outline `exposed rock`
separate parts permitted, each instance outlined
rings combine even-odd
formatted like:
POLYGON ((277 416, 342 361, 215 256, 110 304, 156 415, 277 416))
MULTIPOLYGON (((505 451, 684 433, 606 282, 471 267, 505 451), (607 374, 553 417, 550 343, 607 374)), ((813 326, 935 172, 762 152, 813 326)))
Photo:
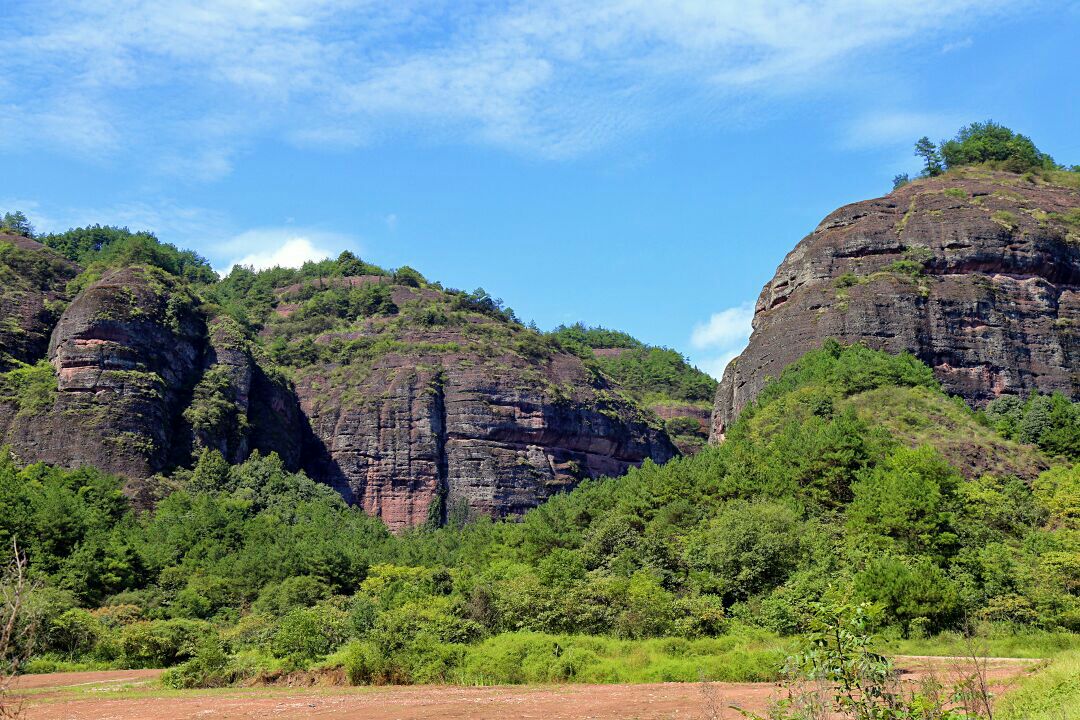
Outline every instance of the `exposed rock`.
POLYGON ((76 297, 54 328, 47 353, 57 376, 57 390, 52 407, 34 416, 8 408, 4 442, 10 443, 17 457, 70 467, 89 465, 130 478, 146 477, 167 466, 176 447, 175 424, 199 373, 205 327, 187 290, 177 280, 155 269, 132 267, 108 273, 76 297))
POLYGON ((126 491, 140 507, 152 504, 168 489, 151 476, 189 464, 200 448, 218 449, 229 462, 241 462, 253 451, 278 453, 289 468, 303 468, 397 530, 462 514, 499 517, 522 512, 587 477, 619 474, 649 458, 662 463, 677 453, 658 419, 626 397, 599 371, 488 307, 436 288, 395 285, 383 276, 333 278, 280 289, 263 335, 269 350, 251 339, 235 321, 220 313, 207 322, 199 302, 184 282, 154 268, 132 267, 110 272, 77 295, 55 326, 47 356, 50 362, 19 370, 31 373, 35 391, 27 396, 0 375, 0 444, 8 442, 19 459, 68 466, 90 465, 128 478, 126 491), (352 291, 376 283, 388 286, 377 297, 380 309, 356 315, 303 315, 304 300, 325 289, 352 291), (289 363, 296 387, 264 355, 281 349, 299 348, 289 363))
POLYGON ((588 371, 578 357, 557 352, 539 361, 505 351, 491 356, 454 349, 438 351, 431 348, 463 340, 457 332, 411 332, 407 346, 376 358, 370 368, 336 364, 300 370, 296 389, 315 436, 306 463, 311 475, 335 486, 344 496, 385 521, 393 530, 446 518, 457 511, 496 517, 521 513, 587 477, 619 474, 649 458, 663 463, 677 452, 659 426, 588 371))
POLYGON ((727 368, 717 393, 711 437, 716 441, 770 377, 777 377, 783 368, 830 337, 845 343, 860 342, 890 352, 909 351, 931 366, 947 390, 979 406, 1004 393, 1061 391, 1074 398, 1080 398, 1080 346, 1077 339, 1080 303, 1080 191, 1013 174, 968 170, 905 185, 886 197, 852 204, 832 213, 786 257, 757 300, 750 344, 727 368))
POLYGON ((19 236, 0 233, 0 372, 18 362, 31 363, 44 356, 52 327, 61 309, 68 299, 65 286, 78 272, 78 267, 50 249, 33 240, 19 236))
POLYGON ((700 451, 705 445, 710 433, 712 412, 710 408, 690 403, 655 404, 650 408, 665 424, 680 453, 687 455, 700 451))
POLYGON ((264 454, 277 452, 287 467, 299 468, 301 450, 306 429, 296 397, 284 378, 268 374, 254 356, 257 351, 244 335, 238 323, 226 316, 213 319, 209 327, 209 339, 202 377, 195 389, 191 404, 184 412, 185 419, 191 424, 195 448, 208 447, 218 450, 231 463, 243 462, 254 449, 264 454))

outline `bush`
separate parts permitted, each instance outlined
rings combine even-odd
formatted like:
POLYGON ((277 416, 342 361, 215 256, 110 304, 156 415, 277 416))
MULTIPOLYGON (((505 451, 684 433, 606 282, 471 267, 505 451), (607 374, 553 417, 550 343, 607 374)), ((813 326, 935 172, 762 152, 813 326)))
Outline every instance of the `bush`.
POLYGON ((164 686, 179 689, 224 687, 233 683, 237 678, 237 674, 229 656, 225 651, 220 639, 214 636, 207 636, 199 642, 191 659, 174 668, 168 670, 162 674, 161 681, 164 686))
POLYGON ((130 624, 120 631, 120 648, 124 663, 130 667, 167 667, 189 658, 202 640, 211 635, 214 631, 208 623, 197 621, 176 619, 164 621, 142 621, 130 624))
POLYGON ((310 608, 303 607, 293 609, 282 618, 274 635, 271 647, 273 654, 280 658, 288 658, 300 663, 311 662, 332 652, 344 642, 348 634, 348 614, 333 602, 325 602, 310 608))
POLYGON ((279 583, 272 583, 265 586, 253 606, 254 611, 283 617, 294 609, 311 607, 330 596, 330 588, 324 580, 312 576, 302 575, 287 578, 279 583))

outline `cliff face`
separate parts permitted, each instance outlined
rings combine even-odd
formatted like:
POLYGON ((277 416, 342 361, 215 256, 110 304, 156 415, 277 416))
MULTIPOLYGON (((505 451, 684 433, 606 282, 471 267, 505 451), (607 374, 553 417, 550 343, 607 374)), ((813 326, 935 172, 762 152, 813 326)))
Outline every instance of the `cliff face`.
POLYGON ((711 437, 716 441, 770 378, 828 337, 892 352, 909 351, 932 367, 947 391, 980 405, 1004 393, 1061 391, 1074 398, 1080 397, 1080 345, 1077 334, 1080 320, 1080 191, 1033 178, 971 169, 905 185, 886 197, 852 204, 832 213, 786 257, 757 300, 751 338, 747 349, 727 367, 717 392, 711 437))
POLYGON ((23 461, 41 461, 69 467, 89 465, 130 478, 143 478, 167 466, 178 443, 176 421, 196 379, 202 348, 203 327, 191 295, 172 278, 152 269, 128 268, 108 273, 77 296, 60 317, 49 342, 48 359, 55 373, 55 390, 48 402, 38 398, 36 411, 7 406, 8 422, 4 440, 23 461))
POLYGON ((67 300, 66 284, 79 272, 78 266, 33 240, 18 236, 0 233, 0 372, 19 362, 32 362, 45 354, 51 328, 67 300))
POLYGON ((478 361, 464 354, 414 355, 407 352, 386 355, 363 377, 334 379, 336 367, 308 370, 296 388, 312 427, 314 447, 308 456, 310 474, 334 485, 344 496, 384 519, 391 528, 412 526, 430 519, 438 521, 457 511, 494 516, 520 513, 587 477, 618 475, 649 457, 660 463, 675 455, 671 442, 626 404, 606 395, 605 385, 590 379, 577 358, 561 355, 539 370, 517 358, 506 356, 478 361), (562 396, 550 381, 556 378, 574 386, 573 396, 562 396), (338 388, 322 395, 319 387, 338 388))
MULTIPOLYGON (((88 465, 129 478, 128 491, 139 502, 153 502, 155 474, 190 465, 205 448, 218 451, 230 462, 241 462, 253 451, 278 453, 290 469, 302 468, 395 529, 461 516, 518 514, 587 477, 619 474, 649 458, 662 463, 677 453, 660 420, 623 394, 599 369, 464 294, 396 284, 383 275, 316 279, 274 291, 273 309, 258 339, 201 297, 185 281, 155 268, 136 266, 108 271, 85 285, 64 309, 64 287, 81 269, 64 261, 33 283, 15 271, 19 294, 7 293, 14 312, 5 316, 12 337, 42 336, 36 344, 0 338, 8 361, 0 376, 0 438, 22 462, 42 461, 68 467, 88 465), (22 320, 55 296, 56 313, 31 326, 22 320), (351 292, 370 293, 355 309, 341 310, 342 297, 351 292)), ((62 258, 27 240, 23 249, 57 263, 62 258)))
MULTIPOLYGON (((296 391, 311 430, 303 462, 310 475, 334 486, 345 496, 397 529, 429 521, 444 522, 451 514, 502 516, 521 513, 587 477, 617 475, 649 458, 662 463, 677 453, 655 417, 643 412, 576 356, 548 348, 523 348, 522 341, 533 334, 476 313, 454 313, 442 292, 390 285, 394 303, 405 310, 401 315, 375 318, 316 336, 321 360, 295 368, 296 391)), ((290 312, 286 301, 278 314, 290 312)))

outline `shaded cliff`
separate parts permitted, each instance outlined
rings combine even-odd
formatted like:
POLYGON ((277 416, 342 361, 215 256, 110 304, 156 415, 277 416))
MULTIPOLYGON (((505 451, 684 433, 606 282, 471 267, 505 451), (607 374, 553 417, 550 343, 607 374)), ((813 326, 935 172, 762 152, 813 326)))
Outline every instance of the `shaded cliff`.
POLYGON ((718 440, 768 379, 827 338, 893 352, 910 351, 930 366, 947 391, 978 405, 1008 393, 1060 391, 1074 398, 1080 397, 1080 345, 1076 336, 1080 315, 1080 192, 1075 173, 1020 175, 972 167, 906 185, 885 197, 848 205, 832 213, 786 257, 757 300, 750 344, 726 369, 716 397, 711 437, 718 440))
POLYGON ((0 371, 8 369, 18 362, 33 362, 45 354, 51 329, 69 298, 65 285, 81 270, 77 265, 36 241, 21 236, 0 233, 0 371))

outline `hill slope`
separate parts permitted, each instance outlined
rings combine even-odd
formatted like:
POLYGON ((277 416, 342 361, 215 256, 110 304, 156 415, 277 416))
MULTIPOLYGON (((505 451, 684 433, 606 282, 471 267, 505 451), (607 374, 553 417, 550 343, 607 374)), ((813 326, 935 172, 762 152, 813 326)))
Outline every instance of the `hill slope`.
POLYGON ((1080 341, 1074 327, 1080 319, 1080 174, 1053 170, 1023 175, 971 166, 905 185, 885 197, 852 204, 832 213, 786 257, 757 300, 750 345, 727 367, 715 400, 713 436, 719 438, 771 377, 777 377, 784 367, 831 336, 843 342, 860 342, 891 352, 909 351, 930 365, 947 390, 981 406, 1002 394, 1061 391, 1074 399, 1080 397, 1080 341))
POLYGON ((0 437, 22 462, 43 461, 67 467, 88 465, 129 478, 128 492, 151 502, 160 483, 146 481, 155 474, 190 465, 201 452, 213 451, 235 464, 254 452, 279 454, 288 468, 304 470, 395 528, 445 521, 452 512, 498 516, 519 513, 585 478, 618 474, 648 458, 662 463, 678 453, 659 418, 611 379, 590 355, 525 327, 486 294, 445 290, 407 267, 391 274, 348 255, 301 269, 255 273, 240 268, 219 282, 200 257, 157 242, 152 236, 96 226, 42 239, 55 250, 23 237, 0 241, 5 319, 0 329, 0 352, 8 371, 0 375, 0 437))

